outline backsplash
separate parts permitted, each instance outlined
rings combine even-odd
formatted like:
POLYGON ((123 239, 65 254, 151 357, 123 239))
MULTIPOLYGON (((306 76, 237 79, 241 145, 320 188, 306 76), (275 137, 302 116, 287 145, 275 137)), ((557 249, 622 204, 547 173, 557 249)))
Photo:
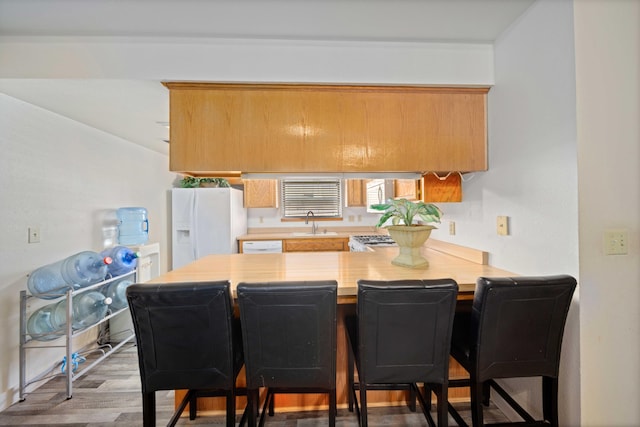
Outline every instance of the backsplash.
MULTIPOLYGON (((317 221, 316 223, 321 231, 326 228, 334 230, 337 228, 342 228, 365 227, 369 226, 373 229, 381 214, 373 213, 367 213, 365 207, 343 207, 343 221, 317 221)), ((270 228, 296 228, 305 227, 304 221, 281 221, 281 214, 279 209, 269 208, 248 208, 248 229, 270 228)))

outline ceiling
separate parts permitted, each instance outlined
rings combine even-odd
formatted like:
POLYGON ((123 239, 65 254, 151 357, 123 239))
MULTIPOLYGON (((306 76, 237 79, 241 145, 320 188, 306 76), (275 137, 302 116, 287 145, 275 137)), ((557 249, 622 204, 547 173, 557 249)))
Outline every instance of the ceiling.
MULTIPOLYGON (((0 0, 0 55, 3 39, 36 38, 43 40, 62 38, 109 38, 178 40, 219 39, 344 41, 352 42, 492 43, 536 0, 117 0, 0 0)), ((168 153, 168 130, 165 125, 169 117, 168 90, 160 84, 160 80, 128 79, 0 78, 0 92, 33 104, 161 153, 168 153)))

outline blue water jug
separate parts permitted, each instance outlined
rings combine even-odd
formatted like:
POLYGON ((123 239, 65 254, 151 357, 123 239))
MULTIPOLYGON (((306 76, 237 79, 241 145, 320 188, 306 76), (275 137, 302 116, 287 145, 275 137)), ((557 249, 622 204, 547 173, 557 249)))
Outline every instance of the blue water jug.
MULTIPOLYGON (((47 341, 52 340, 64 335, 66 327, 67 315, 67 300, 66 298, 58 302, 42 307, 31 314, 27 322, 27 332, 33 339, 41 341, 47 341)), ((97 291, 89 291, 84 293, 72 296, 72 328, 75 330, 83 329, 96 323, 105 317, 112 299, 97 291)))
POLYGON ((108 265, 112 263, 112 259, 108 257, 101 257, 98 253, 91 251, 82 251, 57 262, 43 266, 33 271, 28 277, 27 286, 32 295, 42 299, 54 299, 64 295, 69 290, 76 290, 103 281, 107 273, 108 265))
POLYGON ((28 320, 26 327, 28 333, 33 339, 41 341, 49 341, 58 338, 64 334, 64 324, 58 324, 54 315, 55 304, 50 304, 39 309, 32 313, 28 320))
POLYGON ((125 207, 117 209, 116 213, 118 220, 118 243, 122 245, 137 245, 146 243, 148 240, 148 236, 149 228, 146 209, 141 207, 125 207))
POLYGON ((105 249, 99 254, 104 258, 108 257, 112 259, 112 263, 108 265, 108 271, 111 275, 113 277, 119 276, 133 271, 137 265, 137 259, 140 255, 140 252, 135 252, 129 248, 124 246, 117 246, 105 249))
POLYGON ((101 289, 101 292, 112 301, 110 306, 112 310, 119 310, 124 308, 128 306, 128 302, 126 296, 126 290, 129 286, 133 284, 133 281, 127 278, 117 280, 106 285, 101 289))
MULTIPOLYGON (((112 302, 111 298, 104 296, 100 291, 89 291, 72 297, 72 328, 75 330, 81 330, 98 322, 106 316, 109 306, 112 302)), ((66 325, 67 300, 66 298, 56 303, 53 312, 54 325, 60 325, 64 328, 66 325)))

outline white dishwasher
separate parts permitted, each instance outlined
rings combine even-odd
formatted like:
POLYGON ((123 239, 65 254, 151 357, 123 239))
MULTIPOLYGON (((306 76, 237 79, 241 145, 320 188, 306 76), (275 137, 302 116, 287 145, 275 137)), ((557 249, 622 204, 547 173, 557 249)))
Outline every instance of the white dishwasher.
POLYGON ((242 246, 242 252, 246 254, 254 254, 277 253, 282 253, 282 240, 260 240, 258 241, 243 241, 242 246))

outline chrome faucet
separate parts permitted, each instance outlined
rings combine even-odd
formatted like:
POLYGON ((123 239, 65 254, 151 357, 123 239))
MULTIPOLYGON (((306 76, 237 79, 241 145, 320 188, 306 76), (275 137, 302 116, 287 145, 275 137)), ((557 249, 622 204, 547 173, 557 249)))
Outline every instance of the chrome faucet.
POLYGON ((308 224, 309 222, 309 218, 310 214, 313 219, 312 220, 312 234, 314 234, 315 235, 317 231, 317 226, 315 222, 315 216, 312 210, 308 211, 306 215, 305 224, 309 225, 308 224))

